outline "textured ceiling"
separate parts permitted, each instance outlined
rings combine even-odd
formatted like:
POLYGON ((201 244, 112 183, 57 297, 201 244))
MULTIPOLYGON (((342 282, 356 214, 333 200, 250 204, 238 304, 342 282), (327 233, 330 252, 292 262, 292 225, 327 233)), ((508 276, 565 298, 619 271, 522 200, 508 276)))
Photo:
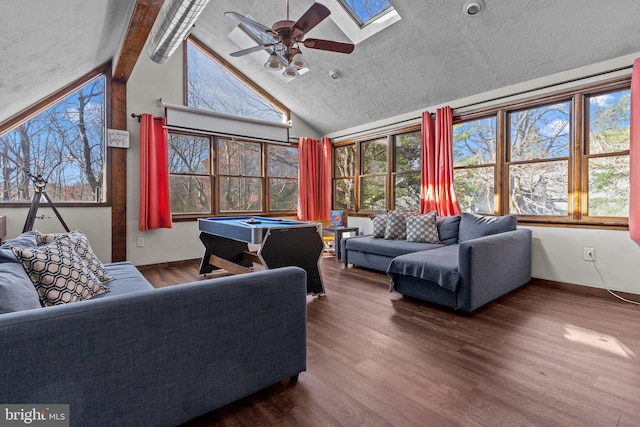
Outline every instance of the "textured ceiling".
POLYGON ((61 0, 53 1, 31 0, 1 0, 0 8, 0 122, 20 111, 112 59, 118 50, 128 22, 134 0, 61 0))
MULTIPOLYGON (((212 0, 198 20, 193 34, 279 100, 321 134, 325 134, 559 72, 634 53, 640 51, 640 32, 638 28, 640 4, 637 0, 617 0, 610 2, 587 0, 485 0, 487 8, 474 18, 462 14, 464 0, 391 0, 402 19, 398 23, 358 44, 353 54, 347 55, 305 49, 311 71, 295 80, 285 83, 248 57, 232 58, 228 54, 239 49, 227 36, 234 29, 235 22, 223 15, 226 10, 250 15, 267 26, 285 18, 285 0, 212 0), (327 72, 331 69, 340 69, 344 78, 332 81, 327 72)), ((0 7, 0 122, 8 117, 113 57, 117 52, 134 0, 60 0, 56 1, 2 0, 0 7)), ((349 41, 329 17, 311 31, 308 37, 349 41)), ((295 20, 312 4, 312 0, 291 0, 291 19, 295 20)))

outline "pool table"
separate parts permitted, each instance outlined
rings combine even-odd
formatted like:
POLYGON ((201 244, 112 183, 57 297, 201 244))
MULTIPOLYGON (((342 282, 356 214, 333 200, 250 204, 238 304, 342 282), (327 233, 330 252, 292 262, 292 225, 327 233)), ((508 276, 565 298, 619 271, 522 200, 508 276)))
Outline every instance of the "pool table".
POLYGON ((201 241, 206 248, 200 266, 200 274, 209 273, 220 267, 232 274, 249 273, 254 262, 260 263, 267 268, 274 268, 286 266, 299 266, 307 272, 307 294, 324 295, 324 289, 318 265, 324 247, 321 236, 321 225, 317 223, 258 216, 235 216, 228 217, 202 218, 198 220, 201 241), (260 245, 257 252, 250 252, 248 244, 260 245))

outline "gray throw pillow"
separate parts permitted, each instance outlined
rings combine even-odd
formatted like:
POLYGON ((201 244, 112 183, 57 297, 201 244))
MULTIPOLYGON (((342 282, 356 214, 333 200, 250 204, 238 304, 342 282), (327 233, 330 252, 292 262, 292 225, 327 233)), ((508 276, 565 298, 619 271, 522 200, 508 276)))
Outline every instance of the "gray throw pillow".
POLYGON ((406 240, 411 242, 434 243, 440 243, 436 222, 436 211, 434 211, 426 214, 412 215, 406 216, 406 240))
POLYGON ((35 232, 31 231, 23 233, 15 238, 6 241, 0 245, 0 263, 7 262, 19 263, 12 251, 11 247, 32 248, 37 247, 36 234, 35 232))
POLYGON ((458 215, 455 216, 437 217, 437 222, 438 234, 440 243, 447 245, 454 244, 458 243, 458 238, 460 221, 461 217, 458 215))
POLYGON ((387 218, 386 228, 385 232, 384 239, 393 239, 402 240, 406 239, 406 220, 405 220, 407 213, 403 212, 393 211, 389 211, 386 216, 387 218))
POLYGON ((373 226, 373 234, 372 232, 374 238, 384 238, 386 230, 387 222, 387 214, 377 214, 372 218, 373 226))
POLYGON ((460 222, 458 242, 463 242, 468 240, 509 231, 515 230, 517 226, 517 219, 516 215, 500 216, 498 217, 484 216, 468 213, 463 213, 460 222))

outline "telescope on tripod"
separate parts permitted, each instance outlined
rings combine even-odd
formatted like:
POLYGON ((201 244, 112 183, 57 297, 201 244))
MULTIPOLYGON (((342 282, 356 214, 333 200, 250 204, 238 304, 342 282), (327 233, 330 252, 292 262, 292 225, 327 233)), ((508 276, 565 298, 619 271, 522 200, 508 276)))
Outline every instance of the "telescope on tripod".
POLYGON ((62 218, 56 207, 46 192, 47 181, 39 174, 37 176, 27 172, 34 185, 35 191, 23 230, 23 232, 32 231, 35 220, 37 217, 37 213, 42 197, 44 197, 58 219, 61 223, 65 230, 65 231, 70 232, 70 230, 62 218))

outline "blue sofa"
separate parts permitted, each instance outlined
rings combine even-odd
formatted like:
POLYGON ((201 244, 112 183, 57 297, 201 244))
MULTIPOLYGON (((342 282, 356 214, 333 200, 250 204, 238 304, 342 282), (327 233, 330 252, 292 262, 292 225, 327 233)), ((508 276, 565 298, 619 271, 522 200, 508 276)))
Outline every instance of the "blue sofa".
POLYGON ((376 238, 370 235, 345 238, 342 242, 342 260, 346 266, 350 264, 384 272, 390 276, 391 289, 406 296, 441 305, 465 312, 470 312, 531 281, 531 250, 532 234, 529 229, 517 229, 517 218, 513 215, 501 217, 487 217, 464 213, 460 216, 437 218, 437 229, 440 243, 424 243, 393 239, 376 238))
MULTIPOLYGON (((111 290, 92 299, 49 307, 28 309, 0 314, 0 402, 22 404, 69 404, 71 426, 133 425, 175 426, 285 379, 296 380, 299 373, 306 369, 306 273, 298 267, 287 267, 154 289, 131 263, 104 264, 114 280, 107 283, 111 290)), ((4 258, 0 253, 0 272, 8 272, 4 277, 18 278, 19 270, 4 250, 4 258)), ((0 284, 0 298, 6 296, 8 283, 0 284)), ((2 246, 5 250, 12 242, 7 240, 2 246)))

